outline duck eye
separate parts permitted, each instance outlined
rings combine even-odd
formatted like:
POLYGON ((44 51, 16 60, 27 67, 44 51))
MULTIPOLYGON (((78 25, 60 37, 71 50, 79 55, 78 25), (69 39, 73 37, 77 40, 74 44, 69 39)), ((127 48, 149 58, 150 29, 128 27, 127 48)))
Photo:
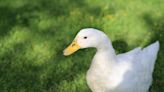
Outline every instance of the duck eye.
POLYGON ((84 38, 85 39, 87 39, 86 35, 84 38))

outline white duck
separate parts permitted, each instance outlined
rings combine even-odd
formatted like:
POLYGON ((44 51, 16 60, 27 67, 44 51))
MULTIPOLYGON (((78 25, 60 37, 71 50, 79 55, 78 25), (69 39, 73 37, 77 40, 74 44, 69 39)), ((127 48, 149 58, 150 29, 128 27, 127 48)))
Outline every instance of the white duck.
POLYGON ((92 61, 92 63, 87 73, 86 80, 87 78, 87 83, 92 92, 148 92, 150 86, 152 81, 152 75, 159 48, 159 43, 158 41, 147 47, 143 49, 139 47, 133 50, 123 54, 120 54, 116 55, 116 54, 113 47, 111 42, 106 35, 102 32, 96 29, 90 28, 85 28, 87 29, 83 29, 79 32, 70 46, 64 50, 64 55, 69 55, 78 50, 84 48, 93 47, 97 49, 97 51, 92 61))

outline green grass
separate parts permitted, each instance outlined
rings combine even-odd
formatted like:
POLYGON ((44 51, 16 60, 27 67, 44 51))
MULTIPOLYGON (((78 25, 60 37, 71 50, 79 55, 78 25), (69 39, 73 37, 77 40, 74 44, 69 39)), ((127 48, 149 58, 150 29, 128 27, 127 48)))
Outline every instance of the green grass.
POLYGON ((160 52, 159 53, 157 62, 155 66, 155 70, 153 76, 154 80, 150 92, 160 92, 164 91, 164 68, 164 21, 164 0, 30 0, 0 0, 0 92, 91 92, 88 87, 86 83, 85 77, 87 70, 90 66, 91 60, 95 52, 95 49, 89 49, 81 50, 74 54, 68 57, 64 57, 62 53, 63 49, 70 43, 76 34, 80 29, 88 27, 92 27, 97 28, 105 32, 110 38, 113 42, 114 47, 117 53, 120 53, 128 51, 138 46, 142 46, 143 47, 157 40, 159 40, 161 44, 160 52))

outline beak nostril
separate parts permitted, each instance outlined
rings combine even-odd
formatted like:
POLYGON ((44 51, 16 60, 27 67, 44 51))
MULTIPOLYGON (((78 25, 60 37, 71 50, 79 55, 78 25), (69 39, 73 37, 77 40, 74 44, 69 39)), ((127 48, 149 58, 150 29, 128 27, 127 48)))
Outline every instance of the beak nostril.
POLYGON ((76 46, 74 45, 76 44, 72 44, 72 47, 76 46))

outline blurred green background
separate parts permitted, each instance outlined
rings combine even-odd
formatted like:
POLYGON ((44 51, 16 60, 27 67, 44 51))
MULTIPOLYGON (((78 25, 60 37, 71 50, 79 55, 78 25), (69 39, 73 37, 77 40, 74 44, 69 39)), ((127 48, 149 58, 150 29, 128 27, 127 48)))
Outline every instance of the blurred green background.
POLYGON ((103 31, 109 36, 112 41, 117 53, 122 53, 130 50, 134 48, 139 46, 144 47, 157 40, 159 40, 161 45, 159 53, 157 62, 155 66, 155 70, 153 76, 154 80, 150 92, 164 92, 164 58, 163 60, 164 54, 164 0, 30 0, 0 0, 0 92, 91 92, 88 87, 86 83, 85 76, 87 71, 89 67, 93 56, 96 50, 94 49, 89 49, 81 50, 74 54, 68 57, 64 57, 62 53, 64 48, 71 42, 78 31, 83 28, 89 27, 93 27, 99 29, 103 31))

